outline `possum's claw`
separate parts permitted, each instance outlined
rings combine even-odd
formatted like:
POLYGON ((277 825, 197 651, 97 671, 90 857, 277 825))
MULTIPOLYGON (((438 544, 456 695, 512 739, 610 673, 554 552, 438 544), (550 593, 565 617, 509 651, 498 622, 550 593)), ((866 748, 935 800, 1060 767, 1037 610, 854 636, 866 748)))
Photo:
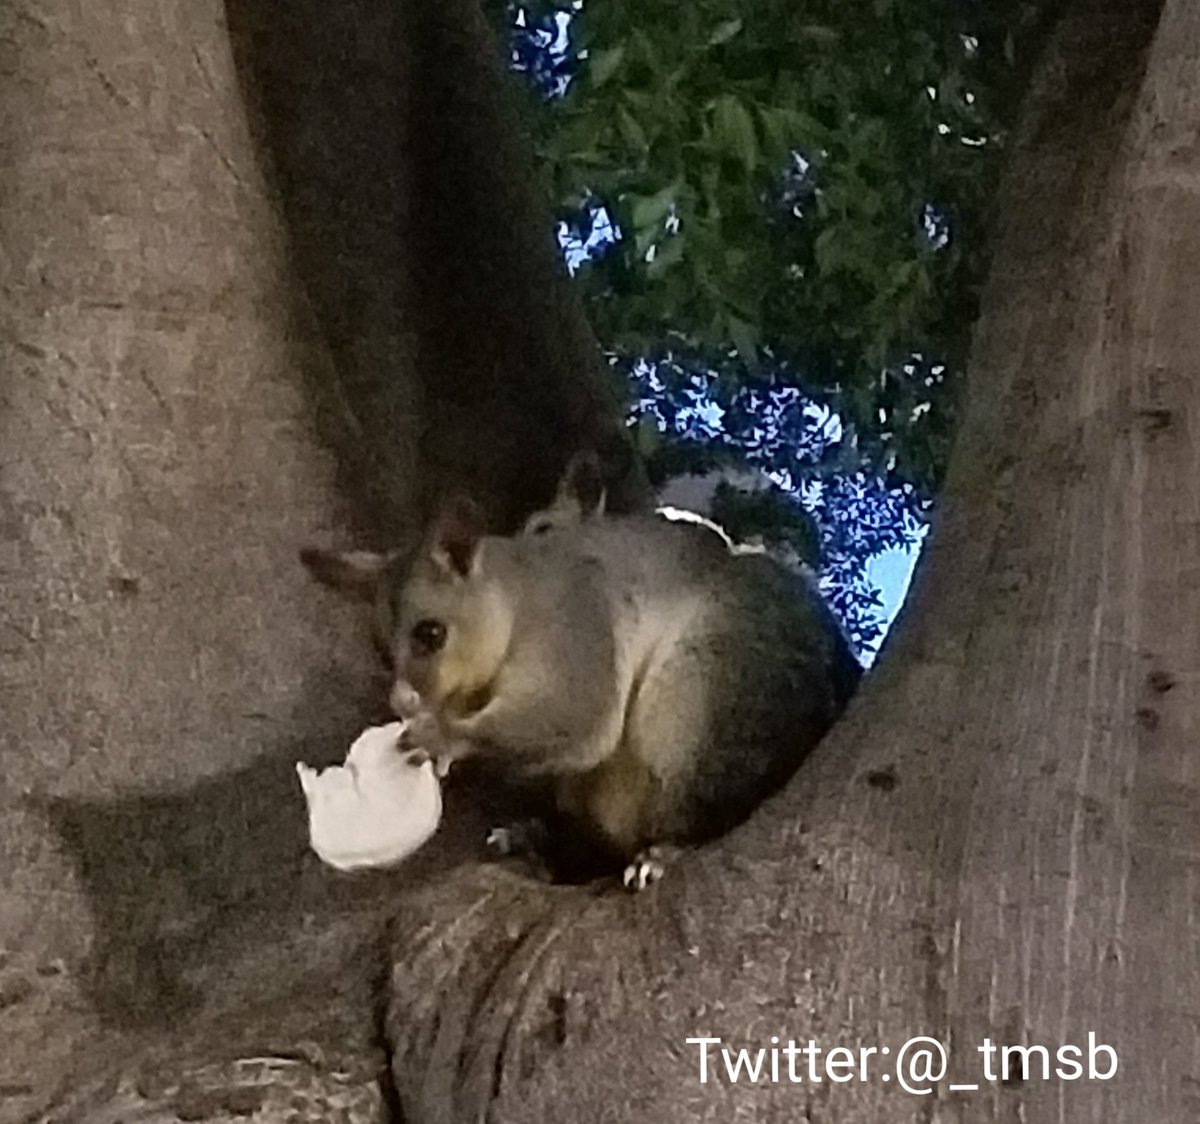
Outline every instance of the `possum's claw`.
POLYGON ((540 854, 546 840, 546 828, 540 819, 532 818, 493 828, 489 831, 486 841, 487 848, 492 854, 503 857, 512 856, 527 856, 540 854))
POLYGON ((652 846, 641 850, 625 868, 622 879, 624 887, 634 893, 640 892, 661 879, 665 873, 671 854, 668 848, 661 846, 652 846))

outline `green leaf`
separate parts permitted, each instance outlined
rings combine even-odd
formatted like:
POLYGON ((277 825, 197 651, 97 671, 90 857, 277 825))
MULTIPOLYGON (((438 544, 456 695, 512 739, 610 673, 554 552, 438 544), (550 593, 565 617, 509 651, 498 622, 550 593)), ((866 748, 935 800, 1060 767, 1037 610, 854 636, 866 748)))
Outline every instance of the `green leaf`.
POLYGON ((756 325, 735 315, 729 314, 727 318, 729 336, 739 356, 745 362, 753 366, 757 362, 759 330, 756 325))
POLYGON ((598 51, 589 57, 587 71, 593 88, 598 89, 610 80, 621 66, 624 60, 625 48, 622 44, 618 46, 598 51))
POLYGON ((642 29, 638 28, 631 33, 630 40, 635 50, 635 56, 653 73, 657 74, 661 70, 661 65, 658 51, 654 43, 642 29))
POLYGON ((657 244, 654 257, 647 265, 646 270, 648 279, 655 280, 667 272, 682 259, 684 251, 684 240, 682 232, 677 232, 665 241, 657 244))
POLYGON ((634 230, 641 230, 649 228, 660 229, 670 211, 678 192, 678 184, 673 184, 651 195, 629 195, 629 213, 634 230))
POLYGON ((709 46, 717 46, 730 40, 741 32, 744 23, 739 17, 721 22, 710 35, 707 42, 709 46))
POLYGON ((633 437, 635 446, 640 455, 645 458, 651 457, 662 442, 662 437, 656 425, 648 417, 642 417, 636 424, 633 437))
POLYGON ((837 43, 841 38, 840 32, 836 29, 821 25, 809 24, 798 28, 800 36, 821 43, 831 45, 837 43))
POLYGON ((734 95, 724 95, 715 101, 713 113, 713 138, 719 152, 740 160, 748 173, 752 173, 757 165, 759 155, 757 137, 752 116, 743 103, 734 95))
POLYGON ((839 232, 835 226, 828 226, 817 235, 813 247, 813 252, 816 265, 823 274, 829 272, 836 266, 839 256, 836 240, 839 232))
POLYGON ((659 232, 656 228, 643 228, 635 231, 633 242, 634 255, 639 259, 644 259, 650 249, 656 242, 659 232))
POLYGON ((766 145, 773 160, 778 163, 784 162, 795 143, 795 139, 776 110, 769 107, 759 109, 760 124, 766 145))
POLYGON ((607 163, 606 159, 594 149, 587 149, 569 153, 569 158, 572 163, 588 166, 593 165, 602 165, 607 163))
POLYGON ((624 142, 628 147, 643 153, 649 146, 647 137, 641 125, 624 106, 617 106, 617 122, 619 131, 624 142))

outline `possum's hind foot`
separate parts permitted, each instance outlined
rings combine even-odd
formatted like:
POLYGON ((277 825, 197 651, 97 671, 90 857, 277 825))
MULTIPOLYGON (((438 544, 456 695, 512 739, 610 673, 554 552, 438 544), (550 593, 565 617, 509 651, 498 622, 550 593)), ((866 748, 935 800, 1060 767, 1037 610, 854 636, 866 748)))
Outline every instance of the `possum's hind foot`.
POLYGON ((485 844, 489 854, 498 857, 528 857, 540 855, 545 850, 547 834, 547 830, 543 821, 537 818, 529 818, 501 826, 493 827, 488 833, 485 844))
POLYGON ((672 861, 678 856, 679 849, 668 845, 655 845, 646 848, 636 854, 633 859, 624 869, 622 880, 626 889, 634 893, 640 892, 661 879, 672 861))
POLYGON ((548 835, 546 826, 541 819, 531 818, 491 828, 485 840, 486 850, 491 858, 513 864, 535 880, 543 882, 554 882, 553 870, 545 855, 548 835))

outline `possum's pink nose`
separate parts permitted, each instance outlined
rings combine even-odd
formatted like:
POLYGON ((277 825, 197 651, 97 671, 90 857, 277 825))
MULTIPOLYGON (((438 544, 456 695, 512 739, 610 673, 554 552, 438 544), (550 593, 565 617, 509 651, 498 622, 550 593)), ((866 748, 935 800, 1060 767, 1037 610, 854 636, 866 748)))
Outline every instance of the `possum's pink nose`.
POLYGON ((421 704, 419 693, 408 682, 402 679, 397 679, 393 684, 389 697, 389 703, 394 713, 402 719, 410 719, 420 710, 421 704))

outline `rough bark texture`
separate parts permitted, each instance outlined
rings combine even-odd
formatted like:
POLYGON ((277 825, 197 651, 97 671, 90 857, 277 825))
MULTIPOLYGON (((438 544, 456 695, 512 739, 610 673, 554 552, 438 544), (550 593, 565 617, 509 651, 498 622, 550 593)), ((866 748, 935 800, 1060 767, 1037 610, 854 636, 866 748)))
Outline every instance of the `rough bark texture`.
POLYGON ((1195 955, 1200 502, 1196 294, 1200 12, 1183 3, 1073 2, 1033 89, 1001 203, 1000 247, 978 334, 967 419, 935 538, 896 639, 848 718, 783 794, 728 840, 691 857, 647 896, 538 886, 497 868, 460 867, 476 822, 452 805, 444 837, 395 877, 333 880, 306 858, 292 760, 335 757, 366 712, 369 679, 352 618, 306 584, 293 552, 308 537, 397 536, 447 483, 481 484, 501 525, 544 495, 573 438, 611 428, 600 383, 577 381, 591 346, 554 274, 477 18, 469 5, 274 4, 208 0, 11 7, 0 16, 0 556, 0 942, 0 1119, 84 1120, 379 1119, 399 1105, 410 1124, 443 1120, 1184 1121, 1197 1112, 1200 966, 1195 955), (910 1097, 895 1084, 699 1085, 694 1035, 765 1046, 773 1036, 895 1048, 918 1032, 951 1044, 951 1081, 979 1081, 978 1042, 1078 1042, 1091 1029, 1121 1052, 1121 1074, 1110 1083, 1017 1082, 910 1097), (390 1105, 374 1004, 384 994, 395 1089, 390 1105), (387 986, 374 947, 383 910, 393 913, 387 986))
POLYGON ((544 203, 535 189, 529 150, 516 130, 499 54, 475 4, 467 0, 386 4, 226 0, 243 80, 287 216, 293 258, 337 360, 339 401, 359 439, 349 446, 340 440, 342 489, 360 503, 363 531, 392 545, 411 529, 413 513, 395 502, 394 480, 414 481, 421 518, 448 492, 463 490, 481 500, 498 528, 509 528, 548 498, 567 458, 581 445, 601 449, 624 473, 612 497, 619 508, 644 501, 644 486, 632 457, 613 384, 573 289, 565 284, 544 203), (406 401, 398 403, 394 375, 411 370, 406 401), (414 411, 421 415, 414 442, 411 435, 414 411))
POLYGON ((974 348, 968 410, 934 538, 897 636, 853 708, 784 794, 723 843, 694 856, 642 899, 578 890, 540 890, 498 871, 465 872, 408 907, 395 926, 389 1037, 406 1121, 902 1121, 1187 1121, 1197 1112, 1200 973, 1194 934, 1200 798, 1195 751, 1199 710, 1200 386, 1196 264, 1200 257, 1200 10, 1194 4, 1083 0, 1069 5, 1032 90, 1000 202, 997 255, 974 348), (770 1046, 770 1035, 842 1046, 898 1046, 923 1033, 950 1047, 950 1071, 926 1096, 911 1095, 877 1075, 869 1082, 732 1085, 722 1072, 701 1086, 693 1035, 719 1036, 730 1046, 770 1046), (1086 1044, 1089 1030, 1120 1053, 1113 1081, 984 1080, 979 1044, 1086 1044), (977 1091, 950 1091, 949 1082, 981 1084, 977 1091))
POLYGON ((568 457, 582 446, 601 451, 612 479, 608 500, 615 511, 643 505, 650 499, 640 467, 634 460, 619 401, 574 288, 566 287, 544 200, 536 185, 529 147, 515 127, 516 114, 501 59, 475 0, 409 0, 404 23, 412 63, 410 119, 423 125, 406 152, 412 185, 411 278, 420 328, 418 367, 427 402, 427 426, 420 449, 420 464, 429 482, 426 495, 461 486, 480 498, 499 527, 512 527, 549 497, 568 457))
POLYGON ((308 1117, 330 1119, 330 1104, 354 1100, 359 1120, 379 1116, 385 1095, 375 1004, 382 960, 378 921, 401 889, 476 852, 482 823, 456 811, 440 840, 399 875, 359 880, 334 879, 307 852, 294 761, 334 761, 381 699, 361 624, 305 576, 295 552, 306 540, 402 539, 439 490, 484 482, 499 524, 546 497, 574 439, 620 430, 586 326, 555 268, 548 223, 532 203, 529 168, 495 94, 497 65, 476 18, 438 5, 100 2, 9 5, 0 16, 0 567, 0 1120, 95 1110, 96 1121, 150 1111, 290 1117, 289 1097, 309 1094, 308 1117), (458 331, 461 386, 435 400, 458 331), (464 76, 425 90, 440 60, 464 76), (453 113, 470 116, 478 131, 454 131, 453 113), (492 263, 472 272, 472 254, 487 252, 492 263))
MULTIPOLYGON (((330 941, 335 915, 364 901, 360 888, 332 887, 307 856, 293 761, 330 761, 360 721, 370 672, 344 612, 314 595, 294 557, 299 542, 342 526, 344 507, 333 486, 332 460, 312 438, 313 405, 295 371, 329 372, 329 356, 288 279, 283 233, 262 183, 239 104, 226 26, 216 3, 116 3, 8 5, 0 17, 0 288, 0 572, 4 598, 0 629, 0 870, 1 1112, 20 1117, 66 1095, 80 1074, 132 1053, 124 1034, 160 1041, 189 1032, 228 1003, 245 1018, 221 1021, 220 1051, 259 1051, 308 1029, 364 1051, 372 1033, 368 975, 339 965, 355 948, 330 941), (312 961, 314 1004, 289 1033, 286 1007, 256 1024, 255 1003, 296 982, 301 947, 312 961), (321 972, 355 1000, 339 1007, 321 972)), ((363 924, 353 940, 370 946, 371 930, 363 924)))

